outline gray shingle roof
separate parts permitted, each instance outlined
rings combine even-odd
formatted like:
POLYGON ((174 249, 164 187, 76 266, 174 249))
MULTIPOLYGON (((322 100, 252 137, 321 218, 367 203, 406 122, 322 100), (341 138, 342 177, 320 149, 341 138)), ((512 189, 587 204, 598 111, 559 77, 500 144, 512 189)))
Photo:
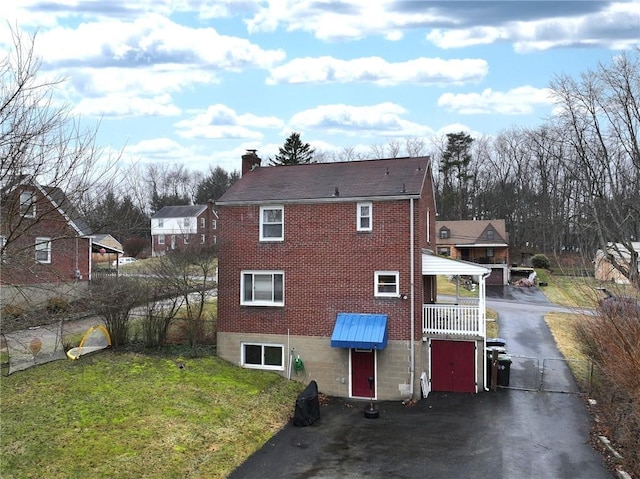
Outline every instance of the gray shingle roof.
POLYGON ((243 175, 216 203, 221 205, 244 204, 270 202, 320 201, 333 201, 341 199, 379 198, 390 197, 414 197, 420 195, 430 163, 429 157, 412 157, 361 161, 307 164, 303 165, 260 167, 243 175))
POLYGON ((175 218, 196 217, 202 213, 207 207, 207 205, 179 205, 177 206, 166 206, 162 208, 151 217, 155 219, 158 218, 175 218))

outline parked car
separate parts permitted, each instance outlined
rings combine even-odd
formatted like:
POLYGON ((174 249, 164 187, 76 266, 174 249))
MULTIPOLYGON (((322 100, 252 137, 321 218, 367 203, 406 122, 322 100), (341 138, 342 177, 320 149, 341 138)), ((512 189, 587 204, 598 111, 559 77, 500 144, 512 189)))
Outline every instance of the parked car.
POLYGON ((133 263, 137 261, 135 258, 129 257, 122 257, 117 260, 118 261, 114 260, 112 263, 112 266, 120 265, 124 265, 133 263))

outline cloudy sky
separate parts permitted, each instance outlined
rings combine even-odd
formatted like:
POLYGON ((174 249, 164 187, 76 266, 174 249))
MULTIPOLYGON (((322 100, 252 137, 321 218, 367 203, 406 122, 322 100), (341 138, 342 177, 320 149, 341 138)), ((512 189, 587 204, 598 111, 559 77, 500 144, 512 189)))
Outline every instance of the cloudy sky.
POLYGON ((36 34, 36 49, 42 60, 42 73, 67 79, 58 92, 71 104, 85 125, 100 122, 98 144, 124 152, 126 161, 181 163, 196 171, 219 165, 229 171, 240 168, 240 154, 252 147, 264 158, 274 155, 293 130, 319 151, 338 152, 346 147, 370 153, 371 146, 409 138, 427 139, 463 129, 474 135, 492 135, 512 126, 536 126, 554 111, 546 89, 555 74, 579 75, 640 42, 640 2, 636 0, 526 1, 314 0, 1 0, 0 48, 5 51, 11 47, 11 27, 36 34))

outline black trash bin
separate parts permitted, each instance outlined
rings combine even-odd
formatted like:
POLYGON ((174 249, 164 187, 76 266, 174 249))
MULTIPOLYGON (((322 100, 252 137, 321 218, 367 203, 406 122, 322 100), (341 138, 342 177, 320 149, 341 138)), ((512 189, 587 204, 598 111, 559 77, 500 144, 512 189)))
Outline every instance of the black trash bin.
POLYGON ((492 372, 492 368, 493 350, 497 350, 499 356, 506 354, 506 348, 503 346, 488 346, 486 349, 486 368, 487 388, 491 384, 492 372))
POLYGON ((316 381, 312 380, 302 393, 299 394, 296 401, 293 422, 294 426, 310 426, 317 420, 320 418, 320 407, 318 393, 318 389, 316 381))
POLYGON ((498 354, 498 366, 497 385, 507 387, 509 386, 510 378, 510 368, 512 361, 511 357, 506 354, 498 354))
POLYGON ((500 338, 487 338, 486 340, 486 344, 487 348, 494 346, 503 347, 507 346, 506 345, 506 341, 504 339, 500 338))

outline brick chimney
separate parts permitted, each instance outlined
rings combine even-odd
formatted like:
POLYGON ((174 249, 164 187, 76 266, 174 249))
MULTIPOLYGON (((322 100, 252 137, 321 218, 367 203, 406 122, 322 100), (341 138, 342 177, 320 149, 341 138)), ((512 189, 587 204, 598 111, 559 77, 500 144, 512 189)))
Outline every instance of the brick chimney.
POLYGON ((242 168, 241 172, 243 176, 248 172, 253 170, 254 168, 259 167, 261 163, 261 159, 257 156, 256 151, 258 150, 248 149, 244 155, 242 155, 242 168))

